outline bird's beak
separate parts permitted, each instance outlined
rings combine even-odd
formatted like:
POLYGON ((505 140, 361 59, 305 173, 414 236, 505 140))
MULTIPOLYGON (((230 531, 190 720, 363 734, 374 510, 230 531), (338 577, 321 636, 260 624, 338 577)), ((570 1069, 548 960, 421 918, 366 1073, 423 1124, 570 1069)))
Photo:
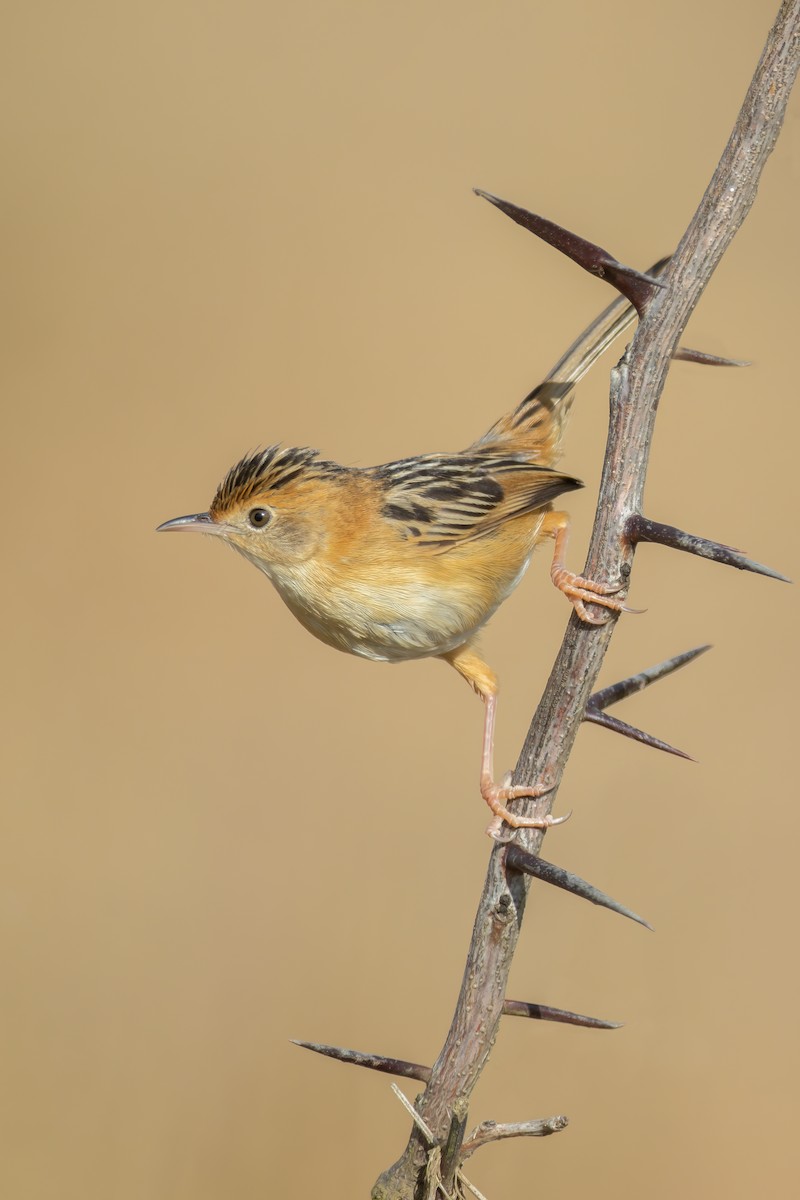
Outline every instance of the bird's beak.
POLYGON ((221 526, 214 522, 209 513, 206 512, 179 517, 165 522, 157 527, 156 532, 171 531, 195 531, 210 534, 216 534, 221 532, 221 526))

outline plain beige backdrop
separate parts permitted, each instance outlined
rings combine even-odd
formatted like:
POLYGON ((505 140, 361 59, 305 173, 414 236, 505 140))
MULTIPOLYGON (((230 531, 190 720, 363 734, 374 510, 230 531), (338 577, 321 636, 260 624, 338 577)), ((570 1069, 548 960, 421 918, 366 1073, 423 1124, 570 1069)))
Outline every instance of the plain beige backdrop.
MULTIPOLYGON (((247 449, 281 439, 357 465, 466 444, 526 393, 612 293, 471 195, 476 184, 566 223, 640 268, 674 247, 717 164, 777 3, 684 2, 302 3, 32 3, 7 8, 1 50, 4 741, 0 905, 2 1037, 0 1195, 9 1200, 240 1200, 362 1197, 405 1144, 409 1123, 384 1078, 331 1063, 289 1045, 296 1036, 431 1062, 447 1029, 489 849, 476 782, 481 706, 454 673, 431 661, 392 669, 349 659, 311 640, 255 571, 215 543, 154 536, 159 521, 206 507, 221 475, 247 449)), ((662 756, 591 727, 582 732, 558 804, 576 815, 546 839, 545 856, 587 877, 651 919, 655 934, 565 895, 535 887, 509 994, 626 1022, 612 1034, 508 1020, 473 1103, 474 1120, 569 1114, 570 1129, 556 1138, 487 1148, 469 1172, 491 1200, 539 1194, 651 1200, 790 1193, 797 1174, 797 590, 648 546, 637 555, 631 601, 648 612, 622 620, 603 674, 605 683, 708 640, 714 652, 617 711, 698 756, 697 765, 662 756)), ((675 366, 663 400, 647 493, 648 515, 733 544, 797 577, 798 106, 795 101, 751 215, 716 275, 685 338, 693 346, 754 361, 746 372, 675 366)), ((569 616, 540 556, 484 638, 502 680, 498 765, 512 764, 569 616)), ((609 357, 579 391, 563 464, 588 482, 574 498, 573 566, 582 565, 603 449, 609 357)))

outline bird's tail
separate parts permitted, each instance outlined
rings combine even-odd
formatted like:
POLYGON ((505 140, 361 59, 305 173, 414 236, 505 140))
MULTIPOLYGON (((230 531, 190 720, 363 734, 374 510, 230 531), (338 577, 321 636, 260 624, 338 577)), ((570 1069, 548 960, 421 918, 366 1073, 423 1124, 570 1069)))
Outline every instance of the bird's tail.
MULTIPOLYGON (((515 409, 501 418, 470 448, 484 451, 493 447, 531 452, 542 465, 553 465, 558 459, 563 431, 574 396, 575 387, 614 340, 632 325, 637 315, 632 305, 622 296, 618 296, 581 334, 554 366, 545 379, 532 390, 515 409)), ((650 268, 647 274, 659 276, 670 259, 664 258, 650 268)))

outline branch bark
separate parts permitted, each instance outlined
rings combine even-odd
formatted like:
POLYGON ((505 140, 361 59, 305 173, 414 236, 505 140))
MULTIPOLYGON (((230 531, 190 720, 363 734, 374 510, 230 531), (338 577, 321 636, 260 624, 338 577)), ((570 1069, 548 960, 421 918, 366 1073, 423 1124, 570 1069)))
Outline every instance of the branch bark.
MULTIPOLYGON (((779 135, 800 56, 800 0, 783 0, 723 156, 664 276, 668 286, 653 295, 627 354, 612 373, 609 428, 599 500, 584 574, 601 582, 628 578, 635 551, 634 519, 642 514, 644 485, 658 404, 679 338, 708 281, 753 204, 764 165, 779 135)), ((463 1112, 497 1037, 508 977, 525 910, 530 878, 506 864, 507 848, 497 844, 492 852, 475 922, 462 985, 449 1033, 416 1108, 435 1137, 444 1143, 455 1111, 463 1112)), ((517 763, 514 784, 553 783, 553 790, 535 805, 538 814, 550 810, 617 621, 590 628, 573 615, 517 763)), ((420 1195, 430 1146, 415 1127, 403 1156, 377 1180, 372 1200, 412 1200, 420 1195)), ((539 830, 519 830, 514 840, 528 851, 539 851, 543 835, 539 830)))

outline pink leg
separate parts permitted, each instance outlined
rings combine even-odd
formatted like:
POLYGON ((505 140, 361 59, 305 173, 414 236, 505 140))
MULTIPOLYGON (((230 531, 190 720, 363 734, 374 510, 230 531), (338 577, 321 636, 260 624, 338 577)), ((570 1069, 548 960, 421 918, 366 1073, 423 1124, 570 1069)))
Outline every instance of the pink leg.
POLYGON ((565 561, 568 538, 568 521, 566 514, 552 513, 546 520, 549 532, 555 537, 555 545, 550 574, 553 584, 571 601, 579 618, 587 624, 601 625, 607 622, 608 616, 597 618, 589 615, 585 603, 591 603, 618 612, 632 613, 640 611, 628 607, 614 594, 621 590, 622 584, 614 586, 601 584, 574 573, 566 568, 565 561))
POLYGON ((493 750, 497 695, 491 693, 485 696, 485 713, 480 784, 481 794, 495 816, 487 830, 488 835, 498 838, 503 820, 513 828, 535 828, 544 829, 563 823, 568 817, 524 818, 511 813, 502 802, 526 797, 538 798, 552 789, 545 786, 530 787, 518 786, 509 786, 510 774, 501 785, 495 784, 493 776, 493 750))

